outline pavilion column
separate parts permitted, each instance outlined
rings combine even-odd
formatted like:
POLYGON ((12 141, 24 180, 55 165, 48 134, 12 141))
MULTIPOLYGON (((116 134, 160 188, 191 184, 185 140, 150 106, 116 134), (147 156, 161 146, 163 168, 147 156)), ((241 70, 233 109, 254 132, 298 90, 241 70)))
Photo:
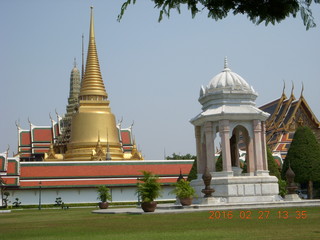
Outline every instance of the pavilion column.
POLYGON ((261 128, 262 126, 261 133, 262 150, 262 153, 263 169, 264 170, 268 170, 267 154, 266 139, 266 129, 265 122, 261 122, 261 128))
POLYGON ((236 134, 236 138, 235 153, 235 163, 236 167, 240 167, 239 152, 239 147, 238 143, 239 145, 239 140, 240 136, 239 135, 239 131, 238 131, 234 134, 236 134))
POLYGON ((257 120, 253 120, 253 124, 254 140, 254 149, 255 159, 256 171, 260 171, 263 170, 263 166, 262 151, 262 145, 261 140, 262 142, 261 135, 261 121, 257 120))
POLYGON ((247 149, 247 154, 246 159, 247 157, 247 173, 254 173, 255 169, 255 165, 254 158, 255 158, 254 153, 253 139, 249 137, 248 136, 247 149))
POLYGON ((231 172, 232 171, 231 160, 230 147, 230 143, 229 130, 230 132, 229 124, 229 120, 221 120, 219 123, 219 129, 221 141, 222 149, 223 167, 223 171, 227 172, 231 172))
POLYGON ((204 170, 204 162, 202 160, 202 156, 201 135, 201 126, 195 126, 195 131, 196 145, 197 163, 197 174, 203 174, 204 170))
POLYGON ((209 172, 215 172, 215 160, 214 149, 213 130, 213 126, 212 122, 208 121, 210 122, 206 122, 204 126, 205 135, 206 145, 206 167, 208 168, 209 172))
POLYGON ((205 138, 203 133, 201 133, 201 147, 200 166, 198 168, 198 173, 202 175, 205 171, 206 165, 206 158, 207 152, 205 138))

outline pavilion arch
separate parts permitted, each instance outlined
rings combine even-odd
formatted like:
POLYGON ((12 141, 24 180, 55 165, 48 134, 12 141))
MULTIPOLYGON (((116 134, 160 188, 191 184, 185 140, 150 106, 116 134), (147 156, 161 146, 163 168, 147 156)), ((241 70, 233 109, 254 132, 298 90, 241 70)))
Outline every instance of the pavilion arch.
POLYGON ((242 172, 241 165, 240 167, 239 151, 240 147, 245 149, 246 153, 247 174, 248 173, 253 173, 255 169, 254 164, 253 157, 254 159, 253 153, 252 144, 252 136, 250 136, 250 131, 248 131, 248 128, 240 124, 234 127, 230 135, 230 150, 231 164, 234 174, 235 175, 239 176, 242 172))

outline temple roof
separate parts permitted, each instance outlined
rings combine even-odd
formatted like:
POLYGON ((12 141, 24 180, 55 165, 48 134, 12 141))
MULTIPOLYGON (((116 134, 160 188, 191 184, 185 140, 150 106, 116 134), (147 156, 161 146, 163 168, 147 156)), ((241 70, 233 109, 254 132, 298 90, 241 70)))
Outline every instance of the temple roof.
POLYGON ((311 128, 314 132, 320 141, 320 123, 317 118, 312 111, 302 93, 303 89, 299 98, 300 99, 296 99, 293 93, 293 87, 289 99, 283 92, 281 97, 275 100, 260 107, 260 109, 269 113, 270 117, 266 121, 266 137, 267 143, 270 148, 273 152, 280 152, 282 157, 285 158, 286 155, 291 143, 293 135, 297 127, 302 126, 307 126, 311 128), (283 141, 284 137, 290 140, 283 141), (290 138, 288 137, 290 133, 290 138))

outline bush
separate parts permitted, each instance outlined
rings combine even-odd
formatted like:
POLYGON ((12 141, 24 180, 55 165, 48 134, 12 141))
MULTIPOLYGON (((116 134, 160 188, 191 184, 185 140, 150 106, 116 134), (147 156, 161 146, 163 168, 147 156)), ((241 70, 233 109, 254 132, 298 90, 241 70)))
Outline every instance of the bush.
POLYGON ((174 194, 179 198, 187 198, 196 196, 194 188, 191 186, 189 181, 186 181, 182 179, 173 185, 176 187, 170 192, 170 194, 174 194))
POLYGON ((161 186, 158 180, 160 178, 151 172, 147 171, 142 171, 143 175, 143 178, 140 178, 138 183, 137 185, 137 189, 136 193, 141 197, 143 203, 144 202, 151 202, 155 199, 161 196, 161 186))
POLYGON ((102 185, 98 187, 98 195, 97 199, 101 201, 102 202, 107 202, 107 200, 111 201, 112 199, 109 188, 107 186, 103 185, 102 185))

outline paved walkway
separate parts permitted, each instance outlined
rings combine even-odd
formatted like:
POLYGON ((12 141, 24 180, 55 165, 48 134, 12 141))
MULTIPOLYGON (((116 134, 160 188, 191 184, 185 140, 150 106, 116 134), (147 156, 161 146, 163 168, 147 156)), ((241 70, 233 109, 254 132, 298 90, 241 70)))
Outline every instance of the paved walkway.
POLYGON ((151 213, 145 213, 140 207, 132 208, 114 208, 94 210, 93 209, 92 213, 101 214, 151 214, 174 213, 184 213, 200 211, 225 210, 232 210, 263 209, 276 208, 309 207, 316 207, 314 206, 320 207, 320 200, 302 200, 300 201, 284 201, 272 202, 250 203, 229 203, 209 205, 197 205, 185 206, 185 207, 177 205, 171 204, 158 204, 155 212, 151 213))

